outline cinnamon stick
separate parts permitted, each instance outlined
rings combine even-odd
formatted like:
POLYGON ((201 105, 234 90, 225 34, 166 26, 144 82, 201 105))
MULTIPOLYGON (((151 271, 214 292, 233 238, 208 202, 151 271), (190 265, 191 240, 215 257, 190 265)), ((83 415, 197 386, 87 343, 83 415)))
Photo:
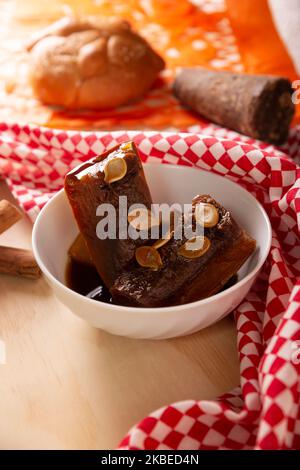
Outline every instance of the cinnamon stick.
POLYGON ((4 246, 0 246, 0 273, 5 274, 16 276, 21 276, 26 278, 35 279, 39 278, 41 274, 40 269, 36 262, 32 252, 28 250, 4 246))
POLYGON ((0 234, 7 230, 9 228, 22 218, 22 212, 15 206, 8 201, 6 200, 1 200, 0 203, 0 234))

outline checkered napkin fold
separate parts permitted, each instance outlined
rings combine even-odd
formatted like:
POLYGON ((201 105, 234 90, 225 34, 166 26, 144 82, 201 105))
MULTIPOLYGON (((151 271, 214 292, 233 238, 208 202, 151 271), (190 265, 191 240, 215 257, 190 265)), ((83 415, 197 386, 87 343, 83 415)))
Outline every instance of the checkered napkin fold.
POLYGON ((166 406, 154 412, 131 429, 119 446, 124 449, 300 449, 300 247, 299 240, 300 218, 300 169, 295 162, 299 153, 300 129, 294 128, 289 142, 283 151, 210 125, 202 126, 201 133, 179 133, 119 131, 110 133, 104 132, 95 133, 44 129, 38 127, 0 124, 0 175, 7 180, 12 192, 33 221, 40 209, 54 193, 62 187, 65 173, 83 161, 125 140, 134 139, 140 151, 143 161, 190 166, 219 173, 243 186, 259 200, 269 215, 273 229, 273 238, 270 253, 259 277, 251 291, 235 311, 240 365, 240 388, 211 401, 187 400, 166 406))

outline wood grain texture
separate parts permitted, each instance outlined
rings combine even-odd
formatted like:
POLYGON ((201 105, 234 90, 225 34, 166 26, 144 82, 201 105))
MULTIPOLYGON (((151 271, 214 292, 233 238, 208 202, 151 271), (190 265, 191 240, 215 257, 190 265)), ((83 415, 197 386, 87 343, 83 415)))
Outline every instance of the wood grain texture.
MULTIPOLYGON (((209 328, 187 337, 160 341, 136 340, 113 336, 91 327, 70 313, 54 296, 43 278, 37 281, 26 280, 0 275, 0 339, 6 343, 6 365, 0 365, 0 449, 39 449, 43 448, 76 449, 95 449, 114 448, 132 425, 157 408, 176 400, 212 398, 237 386, 239 379, 235 329, 233 319, 229 317, 209 328)), ((31 227, 30 222, 24 219, 0 236, 0 243, 29 248, 31 227)), ((0 188, 0 197, 10 197, 2 182, 0 188)))

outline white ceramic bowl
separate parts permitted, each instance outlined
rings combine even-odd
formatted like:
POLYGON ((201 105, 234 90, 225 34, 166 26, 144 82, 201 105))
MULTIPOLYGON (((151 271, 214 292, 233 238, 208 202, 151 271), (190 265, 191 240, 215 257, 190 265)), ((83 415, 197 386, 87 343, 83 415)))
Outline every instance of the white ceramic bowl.
POLYGON ((219 320, 238 306, 251 287, 268 254, 271 241, 271 228, 269 220, 263 208, 251 194, 230 180, 212 173, 187 167, 157 164, 144 164, 145 172, 154 202, 159 203, 172 203, 176 202, 189 204, 196 194, 209 194, 230 210, 237 221, 257 242, 257 249, 241 269, 239 273, 239 282, 221 293, 200 301, 174 307, 156 308, 132 308, 108 304, 93 300, 76 293, 65 286, 65 271, 68 249, 77 234, 78 230, 65 194, 63 190, 53 197, 40 213, 35 223, 33 231, 33 250, 38 263, 57 296, 70 310, 93 326, 100 328, 114 334, 137 338, 169 338, 188 334, 201 329, 219 320))

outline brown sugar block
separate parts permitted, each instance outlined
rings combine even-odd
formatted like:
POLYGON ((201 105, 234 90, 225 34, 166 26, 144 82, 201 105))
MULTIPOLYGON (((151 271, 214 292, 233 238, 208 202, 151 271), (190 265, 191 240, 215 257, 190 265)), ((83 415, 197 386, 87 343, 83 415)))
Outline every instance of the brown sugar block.
POLYGON ((211 121, 251 137, 276 144, 281 144, 287 139, 289 128, 295 109, 291 96, 293 91, 289 80, 281 77, 263 75, 235 74, 230 72, 209 70, 201 67, 185 68, 178 74, 173 86, 174 93, 181 102, 211 121))

